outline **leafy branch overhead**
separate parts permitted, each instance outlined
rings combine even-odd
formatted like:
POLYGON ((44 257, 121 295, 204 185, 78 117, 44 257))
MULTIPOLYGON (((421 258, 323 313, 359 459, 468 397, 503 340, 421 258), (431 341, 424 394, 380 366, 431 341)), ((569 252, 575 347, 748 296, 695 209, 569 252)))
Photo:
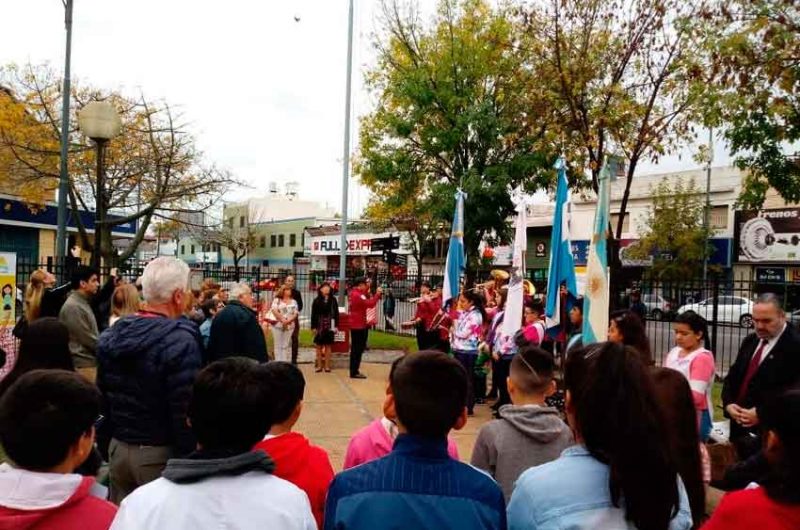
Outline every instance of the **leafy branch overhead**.
POLYGON ((800 4, 790 0, 718 0, 704 11, 701 28, 708 59, 708 71, 704 96, 705 119, 709 124, 723 127, 732 152, 737 155, 736 164, 749 172, 739 201, 742 208, 757 209, 762 206, 771 186, 788 202, 800 202, 800 162, 794 145, 800 138, 800 4))

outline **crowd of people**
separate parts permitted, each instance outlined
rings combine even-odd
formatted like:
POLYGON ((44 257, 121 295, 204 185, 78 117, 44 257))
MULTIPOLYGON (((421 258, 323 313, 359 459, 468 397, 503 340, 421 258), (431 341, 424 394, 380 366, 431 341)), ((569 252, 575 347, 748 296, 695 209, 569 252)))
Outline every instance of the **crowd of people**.
MULTIPOLYGON (((715 529, 800 528, 800 334, 786 321, 778 296, 761 294, 753 306, 754 333, 746 338, 723 383, 722 400, 738 460, 720 479, 712 482, 707 446, 715 414, 712 393, 716 369, 705 320, 693 313, 680 314, 673 323, 675 342, 662 367, 655 367, 643 320, 631 309, 611 315, 607 342, 582 344, 580 303, 567 303, 570 327, 554 336, 545 326, 542 304, 527 295, 521 315, 509 309, 503 281, 465 290, 447 305, 435 285, 423 284, 414 318, 401 325, 416 329, 420 351, 397 358, 389 371, 382 416, 353 434, 346 451, 343 471, 336 474, 326 451, 293 429, 302 415, 306 383, 294 350, 303 298, 289 278, 259 315, 250 287, 238 283, 227 292, 209 280, 197 295, 188 290, 189 267, 179 259, 159 258, 150 262, 135 285, 122 282, 112 276, 101 289, 97 270, 78 266, 69 287, 58 288, 45 272, 34 273, 25 296, 25 318, 16 365, 0 383, 0 483, 0 530, 215 528, 358 529, 365 528, 551 529, 562 528, 715 529), (494 418, 480 428, 468 464, 461 461, 451 433, 464 427, 477 406, 491 398, 495 391, 494 418), (715 488, 729 490, 709 519, 706 497, 715 488), (271 323, 275 352, 267 352, 263 320, 271 323), (512 313, 521 319, 513 334, 502 323, 512 313), (107 481, 96 480, 107 461, 107 481)), ((352 342, 349 376, 361 380, 360 364, 371 324, 369 314, 383 296, 361 277, 353 282, 348 301, 352 342)), ((330 350, 339 326, 339 303, 325 282, 310 306, 318 373, 331 371, 330 350)))

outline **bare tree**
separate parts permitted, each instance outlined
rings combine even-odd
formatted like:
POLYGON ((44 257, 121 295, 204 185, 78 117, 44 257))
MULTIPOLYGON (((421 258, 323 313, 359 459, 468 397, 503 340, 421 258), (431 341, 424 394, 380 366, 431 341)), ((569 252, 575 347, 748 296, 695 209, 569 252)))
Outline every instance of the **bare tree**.
MULTIPOLYGON (((200 211, 212 205, 232 186, 239 183, 227 172, 205 162, 185 121, 168 103, 154 103, 141 95, 131 98, 118 93, 74 85, 72 109, 76 115, 89 100, 109 100, 120 114, 123 125, 120 135, 108 143, 105 156, 105 184, 98 197, 95 177, 96 153, 89 139, 79 132, 75 115, 70 120, 69 172, 70 176, 69 202, 73 211, 94 209, 101 203, 111 215, 97 224, 96 229, 102 233, 102 249, 95 248, 79 216, 74 218, 84 248, 99 253, 107 260, 125 260, 134 254, 155 218, 174 219, 178 213, 200 211), (135 236, 128 247, 118 256, 111 243, 114 228, 136 222, 135 236)), ((0 149, 12 156, 0 157, 0 175, 14 174, 24 169, 28 181, 41 181, 41 186, 54 188, 59 176, 60 88, 60 77, 46 66, 35 67, 29 65, 23 68, 11 67, 0 69, 0 81, 24 104, 25 122, 0 112, 0 149)))

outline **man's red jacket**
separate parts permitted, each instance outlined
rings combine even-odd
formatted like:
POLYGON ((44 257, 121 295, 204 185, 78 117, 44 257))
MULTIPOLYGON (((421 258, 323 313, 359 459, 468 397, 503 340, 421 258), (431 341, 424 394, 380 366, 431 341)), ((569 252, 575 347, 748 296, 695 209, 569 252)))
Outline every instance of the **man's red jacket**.
POLYGON ((359 289, 353 288, 349 294, 349 305, 350 325, 351 329, 360 330, 367 328, 367 322, 366 315, 367 309, 375 307, 380 298, 380 293, 370 297, 359 289))

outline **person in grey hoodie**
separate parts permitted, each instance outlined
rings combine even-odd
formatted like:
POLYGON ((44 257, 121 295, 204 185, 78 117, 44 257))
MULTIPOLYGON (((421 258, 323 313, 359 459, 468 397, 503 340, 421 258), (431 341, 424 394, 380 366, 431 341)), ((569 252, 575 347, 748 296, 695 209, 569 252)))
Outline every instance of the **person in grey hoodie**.
POLYGON ((507 384, 512 404, 502 406, 499 410, 500 418, 487 423, 480 429, 471 458, 472 465, 489 473, 499 483, 507 503, 510 498, 517 478, 529 468, 557 459, 563 450, 575 443, 569 427, 561 419, 556 409, 545 405, 545 399, 556 391, 556 385, 553 376, 555 368, 553 355, 533 345, 521 349, 512 360, 507 384))

